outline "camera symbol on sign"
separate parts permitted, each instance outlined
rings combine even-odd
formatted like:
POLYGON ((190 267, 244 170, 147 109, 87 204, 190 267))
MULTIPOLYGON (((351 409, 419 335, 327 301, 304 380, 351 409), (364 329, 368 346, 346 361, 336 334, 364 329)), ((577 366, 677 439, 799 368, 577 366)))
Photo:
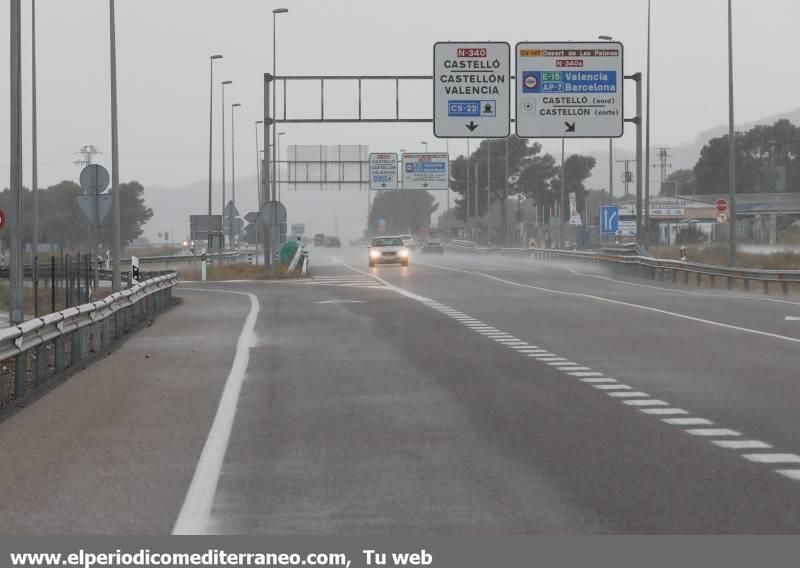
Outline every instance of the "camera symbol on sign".
POLYGON ((521 111, 525 113, 535 113, 535 109, 536 105, 534 100, 526 100, 522 102, 522 106, 521 111))

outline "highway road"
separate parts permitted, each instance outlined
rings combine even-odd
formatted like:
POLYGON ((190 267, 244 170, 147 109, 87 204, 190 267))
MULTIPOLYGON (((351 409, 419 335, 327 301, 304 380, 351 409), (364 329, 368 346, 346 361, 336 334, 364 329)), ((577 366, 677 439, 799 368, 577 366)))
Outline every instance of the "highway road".
POLYGON ((799 533, 800 529, 800 325, 800 301, 618 278, 595 266, 503 257, 413 255, 410 267, 367 268, 364 248, 311 249, 312 280, 277 282, 183 283, 175 293, 184 301, 102 360, 0 423, 0 475, 6 482, 0 525, 3 533, 439 534, 799 533))

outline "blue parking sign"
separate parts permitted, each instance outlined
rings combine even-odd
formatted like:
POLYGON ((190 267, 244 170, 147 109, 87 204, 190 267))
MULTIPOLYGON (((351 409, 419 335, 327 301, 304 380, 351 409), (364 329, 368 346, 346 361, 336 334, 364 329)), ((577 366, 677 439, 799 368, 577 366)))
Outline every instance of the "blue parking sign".
POLYGON ((602 233, 607 233, 615 234, 619 229, 619 208, 616 206, 605 206, 601 208, 600 221, 602 233))

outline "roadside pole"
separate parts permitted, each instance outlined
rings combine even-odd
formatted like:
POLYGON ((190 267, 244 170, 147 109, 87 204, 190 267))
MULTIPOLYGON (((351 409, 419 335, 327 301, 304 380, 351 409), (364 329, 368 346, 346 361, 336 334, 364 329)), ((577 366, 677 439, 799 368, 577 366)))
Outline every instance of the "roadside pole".
POLYGON ((114 0, 110 0, 110 38, 111 60, 111 119, 112 141, 112 252, 113 259, 112 274, 112 291, 121 291, 121 202, 119 180, 118 122, 117 117, 117 89, 115 23, 114 0))
MULTIPOLYGON (((11 201, 8 213, 8 229, 10 245, 9 285, 10 289, 9 306, 10 324, 14 325, 22 323, 24 319, 23 293, 24 289, 23 271, 22 178, 22 110, 21 99, 22 95, 21 82, 21 0, 10 0, 10 169, 10 193, 11 201)), ((17 363, 24 362, 24 357, 17 357, 17 363)), ((16 376, 21 377, 19 371, 16 376)))
MULTIPOLYGON (((270 113, 270 84, 274 77, 268 73, 264 73, 264 134, 264 159, 262 171, 262 176, 264 203, 260 204, 263 206, 267 200, 266 196, 270 195, 270 146, 268 142, 270 139, 270 129, 272 119, 270 113)), ((265 267, 273 268, 272 251, 272 236, 273 231, 271 226, 270 230, 264 230, 264 241, 265 267)), ((274 224, 274 218, 269 221, 274 224)))
POLYGON ((627 76, 625 78, 636 82, 636 116, 631 119, 625 119, 625 122, 633 122, 636 126, 636 213, 637 243, 641 245, 643 242, 642 236, 643 228, 643 211, 642 202, 643 198, 642 191, 643 187, 642 180, 642 166, 643 148, 642 125, 642 77, 640 72, 627 76))

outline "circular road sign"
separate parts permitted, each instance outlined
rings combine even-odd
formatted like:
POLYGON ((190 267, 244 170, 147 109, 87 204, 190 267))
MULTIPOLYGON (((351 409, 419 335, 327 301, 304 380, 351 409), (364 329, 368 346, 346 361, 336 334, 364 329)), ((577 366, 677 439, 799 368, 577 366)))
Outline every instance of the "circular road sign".
POLYGON ((728 223, 729 218, 729 214, 725 211, 721 211, 717 216, 717 221, 722 224, 724 224, 728 223))
POLYGON ((95 164, 90 164, 81 171, 80 178, 81 189, 84 194, 101 194, 106 190, 109 184, 110 180, 109 172, 102 166, 95 164))
POLYGON ((0 229, 3 229, 5 225, 6 221, 6 217, 5 213, 1 208, 0 210, 0 229))
POLYGON ((536 88, 538 83, 537 79, 535 75, 527 75, 524 79, 524 86, 527 88, 532 90, 536 88))
POLYGON ((286 223, 287 217, 286 209, 284 205, 277 201, 270 201, 265 203, 261 210, 261 217, 262 221, 265 226, 271 226, 273 223, 273 219, 276 226, 286 223))
POLYGON ((728 201, 724 199, 719 199, 715 202, 715 206, 718 211, 721 212, 727 211, 728 207, 728 201))

